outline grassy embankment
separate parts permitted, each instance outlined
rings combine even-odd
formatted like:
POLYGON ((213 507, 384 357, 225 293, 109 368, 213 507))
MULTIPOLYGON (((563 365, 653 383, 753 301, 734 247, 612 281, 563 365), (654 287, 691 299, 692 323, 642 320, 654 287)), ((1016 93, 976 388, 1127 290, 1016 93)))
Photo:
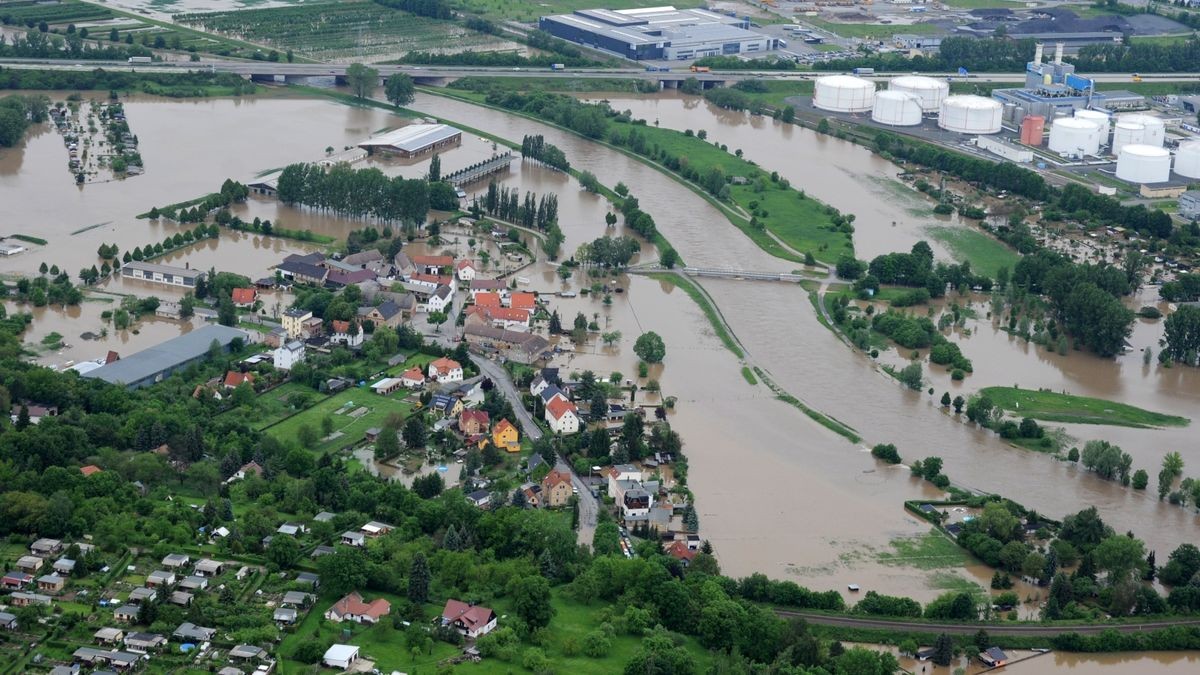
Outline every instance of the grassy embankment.
POLYGON ((1159 413, 1128 405, 1100 399, 1045 391, 1039 391, 1007 387, 988 387, 979 391, 991 399, 996 406, 1017 416, 1052 422, 1124 426, 1136 428, 1149 428, 1173 426, 1187 426, 1191 421, 1187 418, 1159 413))
POLYGON ((815 421, 835 433, 842 436, 852 443, 858 444, 862 439, 853 428, 810 407, 786 391, 779 387, 774 382, 761 368, 753 367, 753 371, 764 384, 775 393, 778 399, 800 410, 815 421))
MULTIPOLYGON (((683 132, 646 125, 635 125, 608 118, 608 132, 628 133, 630 126, 635 126, 645 139, 647 147, 657 147, 673 156, 686 158, 692 166, 719 168, 728 177, 742 177, 748 179, 747 185, 730 185, 730 202, 720 201, 700 186, 652 159, 603 140, 592 139, 644 162, 677 180, 723 212, 727 219, 762 249, 773 256, 794 262, 803 262, 805 252, 810 252, 820 261, 833 263, 844 253, 854 254, 851 234, 837 230, 832 221, 832 209, 790 187, 785 187, 769 179, 769 174, 751 162, 718 147, 719 137, 710 141, 683 132), (757 202, 759 227, 752 226, 750 202, 757 202), (758 184, 758 176, 763 178, 760 193, 758 184)), ((427 93, 461 99, 486 106, 485 95, 479 92, 467 92, 424 88, 427 93)), ((506 113, 529 117, 545 124, 556 125, 540 118, 494 106, 489 106, 506 113)))

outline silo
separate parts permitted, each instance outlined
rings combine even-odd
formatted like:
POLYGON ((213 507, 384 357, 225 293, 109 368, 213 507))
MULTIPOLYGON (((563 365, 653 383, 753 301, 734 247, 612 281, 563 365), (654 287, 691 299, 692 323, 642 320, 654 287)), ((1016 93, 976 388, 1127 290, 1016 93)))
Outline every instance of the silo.
POLYGON ((1043 140, 1045 119, 1041 116, 1035 115, 1030 115, 1025 117, 1021 124, 1021 132, 1020 137, 1023 144, 1034 146, 1040 146, 1043 140))
POLYGON ((1076 110, 1074 114, 1075 118, 1093 121, 1099 126, 1101 135, 1101 145, 1107 145, 1109 141, 1109 135, 1111 131, 1112 118, 1108 114, 1098 111, 1097 110, 1076 110))
POLYGON ((1145 126, 1139 123, 1125 120, 1118 120, 1114 127, 1111 148, 1113 156, 1119 156, 1121 150, 1125 145, 1141 144, 1146 135, 1146 130, 1145 126))
POLYGON ((1165 137, 1165 124, 1161 118, 1150 115, 1138 113, 1132 113, 1117 116, 1118 123, 1127 122, 1140 125, 1144 128, 1144 132, 1140 140, 1134 142, 1138 144, 1162 147, 1165 137))
POLYGON ((949 82, 933 78, 921 76, 901 76, 889 81, 889 91, 896 91, 911 94, 918 98, 923 112, 932 113, 938 111, 942 102, 949 94, 949 82))
POLYGON ((1186 142, 1180 144, 1175 156, 1175 170, 1176 174, 1189 178, 1200 178, 1200 139, 1186 142))
POLYGON ((920 124, 922 119, 922 109, 920 99, 916 96, 905 92, 888 90, 880 92, 875 95, 872 111, 872 120, 878 123, 896 126, 914 126, 920 124))
POLYGON ((874 98, 875 86, 873 82, 856 77, 841 75, 819 77, 815 83, 813 103, 814 107, 833 112, 865 112, 871 110, 874 98))
POLYGON ((974 95, 954 95, 944 99, 940 108, 938 125, 945 130, 967 134, 990 134, 1001 130, 1003 109, 1001 104, 996 100, 974 95))
POLYGON ((1165 148, 1149 145, 1129 144, 1122 147, 1117 163, 1116 175, 1119 179, 1141 184, 1166 182, 1170 179, 1171 165, 1171 155, 1165 148))
POLYGON ((1055 119, 1050 130, 1048 147, 1050 151, 1065 154, 1072 157, 1079 157, 1098 154, 1101 137, 1101 130, 1093 120, 1082 118, 1064 118, 1055 119))

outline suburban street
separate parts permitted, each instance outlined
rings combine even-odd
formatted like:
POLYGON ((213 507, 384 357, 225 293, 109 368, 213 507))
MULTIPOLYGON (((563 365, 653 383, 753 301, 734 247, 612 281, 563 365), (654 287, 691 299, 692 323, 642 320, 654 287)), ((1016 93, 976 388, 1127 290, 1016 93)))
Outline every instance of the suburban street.
MULTIPOLYGON (((482 374, 490 378, 498 390, 508 399, 514 410, 518 423, 526 437, 537 441, 543 434, 530 413, 523 407, 520 393, 506 371, 501 366, 490 360, 476 355, 473 360, 482 374)), ((579 507, 578 543, 590 548, 596 525, 599 505, 597 500, 588 487, 563 458, 559 455, 557 469, 568 471, 572 478, 572 484, 576 488, 579 507)))

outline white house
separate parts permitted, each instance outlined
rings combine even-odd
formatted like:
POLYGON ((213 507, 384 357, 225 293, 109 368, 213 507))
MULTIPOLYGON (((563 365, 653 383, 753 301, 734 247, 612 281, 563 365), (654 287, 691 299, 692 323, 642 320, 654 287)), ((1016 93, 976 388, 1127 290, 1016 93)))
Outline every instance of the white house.
POLYGON ((425 381, 425 376, 419 367, 414 367, 404 372, 400 377, 400 382, 403 387, 411 389, 421 387, 425 381))
POLYGON ((333 343, 343 344, 351 348, 360 346, 364 340, 364 334, 360 327, 355 323, 348 321, 334 320, 332 323, 332 332, 329 339, 333 343))
POLYGON ((440 285, 429 297, 426 303, 426 308, 428 312, 444 312, 452 305, 454 292, 452 287, 447 285, 440 285))
POLYGON ((305 347, 304 343, 298 340, 291 340, 277 348, 273 354, 273 362, 275 367, 280 369, 289 370, 295 365, 305 360, 305 347))
POLYGON ((347 670, 359 659, 359 647, 353 645, 335 644, 328 648, 323 657, 323 662, 326 666, 347 670))
POLYGON ((440 383, 459 382, 464 379, 462 366, 458 362, 448 358, 442 357, 430 363, 428 369, 428 376, 440 383))
POLYGON ((477 270, 471 261, 467 260, 461 260, 456 265, 456 273, 457 277, 460 281, 469 282, 474 281, 477 275, 477 270))
POLYGON ((564 435, 578 433, 580 425, 580 419, 575 405, 561 397, 554 397, 545 405, 545 419, 550 426, 551 430, 564 435))
POLYGON ((607 474, 608 480, 608 494, 613 496, 617 495, 618 489, 618 484, 623 481, 640 481, 642 477, 642 473, 636 466, 629 464, 611 466, 607 474))

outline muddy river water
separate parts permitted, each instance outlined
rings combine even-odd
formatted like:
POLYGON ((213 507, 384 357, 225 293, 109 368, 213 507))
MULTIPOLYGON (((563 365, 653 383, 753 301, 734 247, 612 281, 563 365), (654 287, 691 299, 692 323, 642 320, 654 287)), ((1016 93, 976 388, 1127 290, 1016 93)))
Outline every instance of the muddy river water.
MULTIPOLYGON (((556 359, 566 369, 636 373, 632 344, 642 330, 661 333, 669 349, 665 365, 651 373, 680 402, 671 419, 688 446, 690 484, 698 497, 702 534, 713 542, 724 570, 737 576, 759 570, 816 588, 844 589, 847 583, 927 600, 963 581, 986 586, 991 571, 975 567, 931 573, 914 567, 885 565, 877 558, 897 538, 919 536, 929 528, 900 508, 905 499, 935 498, 939 493, 901 467, 880 468, 862 448, 828 431, 742 376, 741 365, 721 344, 694 303, 671 283, 634 275, 619 282, 628 289, 609 306, 583 296, 554 301, 566 323, 578 310, 625 335, 614 348, 593 347, 556 359)), ((150 207, 189 199, 216 189, 227 176, 245 181, 294 161, 312 161, 402 121, 382 110, 348 107, 321 99, 271 96, 191 102, 137 97, 125 105, 148 171, 129 180, 77 188, 63 168, 67 156, 55 131, 35 130, 22 147, 0 152, 1 234, 24 233, 46 238, 48 245, 0 262, 0 274, 31 274, 44 259, 70 270, 97 263, 96 247, 115 242, 124 250, 172 235, 174 226, 134 218, 150 207)), ((746 349, 748 361, 769 371, 780 387, 858 430, 866 444, 894 441, 906 457, 942 456, 948 476, 964 486, 1006 494, 1054 518, 1095 504, 1117 531, 1133 530, 1163 556, 1182 541, 1196 539, 1200 523, 1193 513, 1094 478, 1074 466, 1012 447, 945 414, 930 395, 902 390, 867 357, 853 352, 819 324, 805 292, 797 286, 707 279, 703 284, 746 349)), ((894 167, 856 146, 768 120, 733 114, 669 95, 658 98, 613 98, 613 105, 669 127, 701 129, 815 196, 857 216, 856 248, 861 258, 907 247, 924 236, 910 199, 897 197, 894 167)), ((574 166, 594 172, 606 185, 625 182, 689 265, 787 271, 795 265, 763 253, 706 202, 662 174, 620 153, 539 123, 473 105, 421 94, 411 107, 512 139, 538 132, 565 151, 574 166)), ((988 384, 1043 386, 1103 396, 1167 412, 1194 413, 1197 382, 1188 369, 1143 370, 1138 354, 1107 362, 1077 353, 1063 358, 1017 343, 982 318, 962 344, 978 370, 959 387, 964 393, 988 384)), ((606 232, 602 219, 609 206, 562 174, 518 162, 503 182, 525 191, 558 192, 565 253, 606 232)), ((310 248, 292 240, 224 232, 219 237, 174 254, 165 261, 259 276, 286 254, 310 248)), ((41 357, 47 363, 100 356, 111 346, 75 340, 83 330, 99 330, 102 304, 90 302, 79 308, 38 310, 30 342, 53 330, 66 336, 73 350, 41 357)), ((1200 456, 1186 431, 1070 430, 1071 434, 1111 437, 1136 456, 1134 465, 1153 470, 1165 449, 1179 449, 1193 468, 1200 456)), ((362 224, 252 198, 238 214, 338 236, 362 224)), ((162 340, 178 324, 145 321, 138 333, 109 331, 127 352, 162 340)), ((490 155, 490 143, 465 135, 462 147, 443 153, 443 173, 490 155)), ((562 282, 543 264, 526 274, 537 291, 576 290, 591 282, 562 282)), ((424 163, 380 165, 388 173, 419 175, 424 163)), ((113 292, 168 295, 166 291, 109 282, 113 292)), ((1138 327, 1134 343, 1153 342, 1161 326, 1138 327)), ((940 371, 931 375, 938 392, 956 387, 940 371)))

